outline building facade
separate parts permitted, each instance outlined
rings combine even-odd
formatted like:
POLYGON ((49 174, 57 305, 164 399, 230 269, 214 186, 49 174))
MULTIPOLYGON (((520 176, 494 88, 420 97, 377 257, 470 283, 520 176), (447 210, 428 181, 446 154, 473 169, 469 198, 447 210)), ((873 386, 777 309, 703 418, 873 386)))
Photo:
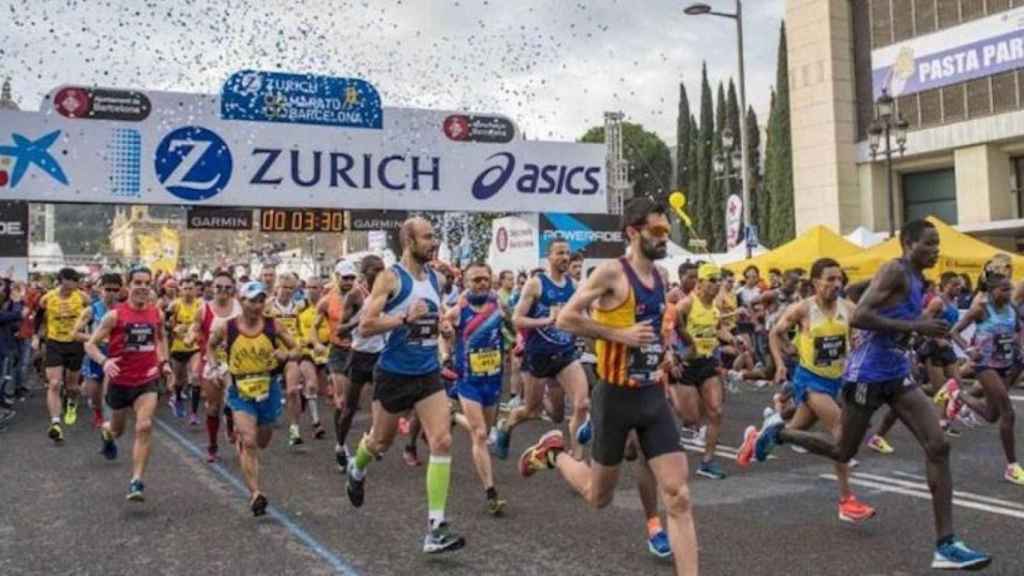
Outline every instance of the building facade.
POLYGON ((888 173, 885 160, 873 158, 868 134, 882 90, 895 98, 895 109, 909 124, 904 155, 895 157, 892 190, 896 224, 930 214, 1006 248, 1015 248, 1019 238, 1024 245, 1024 56, 1024 0, 787 0, 786 15, 793 150, 796 222, 798 233, 816 224, 826 224, 845 234, 861 225, 877 231, 888 231, 890 222, 888 173))

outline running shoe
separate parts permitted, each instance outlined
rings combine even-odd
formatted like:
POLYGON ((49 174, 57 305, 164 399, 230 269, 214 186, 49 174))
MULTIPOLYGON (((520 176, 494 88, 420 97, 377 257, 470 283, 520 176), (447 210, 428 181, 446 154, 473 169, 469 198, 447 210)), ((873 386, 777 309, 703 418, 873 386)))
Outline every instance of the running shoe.
POLYGON ((807 449, 802 447, 795 444, 791 444, 790 447, 791 451, 798 454, 806 454, 809 452, 807 449))
POLYGON ((216 446, 212 446, 207 448, 207 454, 206 463, 215 463, 219 461, 218 450, 216 446))
POLYGON ((144 487, 143 482, 139 479, 132 479, 130 483, 126 499, 130 501, 140 502, 144 501, 144 487))
POLYGON ((648 549, 651 554, 659 558, 664 559, 670 558, 673 555, 667 533, 663 530, 660 530, 648 538, 648 549))
POLYGON ((592 428, 591 419, 588 417, 586 421, 577 429, 576 436, 576 440, 579 445, 584 446, 588 444, 592 438, 592 428))
POLYGON ((251 503, 251 510, 255 518, 265 515, 268 505, 268 501, 262 493, 258 493, 251 503))
POLYGON ((840 521, 851 523, 858 523, 863 522, 871 518, 875 515, 875 509, 868 505, 857 500, 855 496, 851 495, 847 498, 841 499, 838 506, 838 516, 840 521))
POLYGON ((961 392, 959 385, 955 380, 950 380, 946 385, 948 393, 949 399, 946 403, 946 420, 953 420, 959 412, 962 405, 959 396, 961 392))
POLYGON ((447 522, 440 522, 429 530, 424 539, 423 552, 429 554, 455 551, 461 549, 465 544, 465 539, 451 530, 447 522))
POLYGON ((888 455, 894 453, 894 448, 889 444, 885 438, 876 434, 871 436, 867 443, 868 447, 879 453, 888 455))
POLYGON ((947 541, 937 546, 933 556, 932 568, 950 570, 980 570, 988 566, 992 560, 991 556, 971 549, 958 538, 950 537, 947 541))
POLYGON ((1016 463, 1008 465, 1004 473, 1004 479, 1014 484, 1024 486, 1024 469, 1019 464, 1016 463))
POLYGON ((326 434, 326 431, 323 426, 320 422, 315 422, 313 425, 313 437, 319 440, 324 438, 326 434))
POLYGON ((758 436, 758 430, 753 426, 748 426, 745 431, 743 440, 737 452, 736 460, 738 465, 742 467, 749 467, 754 454, 755 446, 758 436))
POLYGON ((335 451, 335 456, 337 465, 340 472, 344 474, 347 470, 349 455, 347 446, 340 448, 336 446, 335 451))
POLYGON ((712 460, 711 461, 701 462, 696 472, 697 475, 706 478, 716 480, 722 480, 727 478, 727 474, 724 472, 716 461, 712 460))
POLYGON ((114 437, 110 431, 106 427, 101 427, 100 430, 102 445, 100 453, 108 460, 113 460, 117 458, 118 452, 114 437))
POLYGON ((104 422, 102 411, 94 411, 93 414, 92 424, 94 429, 98 429, 101 428, 104 422))
POLYGON ((365 494, 364 490, 365 478, 357 479, 355 476, 355 459, 349 461, 346 475, 347 479, 346 486, 346 492, 351 503, 354 507, 358 508, 363 505, 365 494))
POLYGON ((499 496, 487 499, 487 510, 490 515, 494 516, 498 516, 502 515, 507 502, 499 496))
POLYGON ((552 430, 541 436, 537 443, 527 448, 520 457, 518 465, 520 474, 524 477, 528 477, 541 470, 553 468, 552 454, 556 455, 564 449, 564 440, 561 430, 552 430))
POLYGON ((496 427, 495 443, 494 443, 492 452, 494 456, 501 460, 505 460, 508 458, 510 446, 510 434, 505 426, 505 421, 502 420, 497 423, 496 427))
POLYGON ((77 420, 77 402, 69 399, 66 404, 64 415, 64 425, 71 426, 75 424, 77 420))
POLYGON ((294 447, 303 444, 303 440, 298 425, 289 425, 288 439, 288 443, 289 447, 294 447))
POLYGON ((406 446, 403 450, 403 460, 408 466, 413 467, 417 467, 422 466, 422 461, 418 457, 417 451, 415 446, 406 446))
POLYGON ((61 427, 59 423, 53 422, 49 428, 48 433, 49 438, 56 443, 59 443, 63 442, 63 432, 61 427))
POLYGON ((778 442, 778 435, 785 425, 785 422, 779 414, 774 413, 765 422, 755 442, 754 453, 755 458, 760 462, 766 461, 774 447, 778 442))
POLYGON ((194 413, 190 415, 189 424, 190 427, 197 427, 199 423, 198 415, 194 413))

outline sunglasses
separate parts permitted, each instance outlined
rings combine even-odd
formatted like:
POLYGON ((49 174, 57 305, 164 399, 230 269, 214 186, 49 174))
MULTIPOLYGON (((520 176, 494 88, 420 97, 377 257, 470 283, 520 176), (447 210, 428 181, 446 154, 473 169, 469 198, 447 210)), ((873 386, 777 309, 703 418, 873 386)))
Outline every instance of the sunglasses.
POLYGON ((658 237, 666 237, 670 235, 671 230, 668 226, 658 225, 650 225, 645 227, 645 228, 651 236, 658 237))
POLYGON ((341 276, 341 280, 346 281, 354 281, 356 280, 356 276, 341 276))
POLYGON ((120 292, 121 289, 118 287, 105 287, 103 290, 106 292, 111 293, 115 293, 120 292))
POLYGON ((229 292, 233 290, 233 286, 227 285, 214 285, 214 289, 219 292, 229 292))

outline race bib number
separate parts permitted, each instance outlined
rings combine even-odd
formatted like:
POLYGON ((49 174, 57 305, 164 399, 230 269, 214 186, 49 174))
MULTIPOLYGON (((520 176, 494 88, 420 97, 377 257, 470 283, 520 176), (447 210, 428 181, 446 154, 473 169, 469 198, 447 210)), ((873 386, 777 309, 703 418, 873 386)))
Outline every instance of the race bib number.
POLYGON ((692 334, 697 354, 700 356, 708 357, 712 355, 718 346, 718 337, 716 331, 712 328, 699 331, 692 334))
POLYGON ((259 402, 267 398, 269 394, 271 379, 269 375, 258 375, 238 378, 235 382, 240 395, 245 399, 259 402))
POLYGON ((436 316, 429 316, 420 319, 414 322, 407 327, 408 331, 408 342, 411 344, 425 345, 426 344, 433 344, 437 339, 439 331, 438 321, 436 316))
POLYGON ((147 352, 155 350, 155 329, 153 324, 143 323, 136 324, 130 323, 125 326, 125 349, 130 351, 141 352, 147 352))
POLYGON ((845 358, 847 351, 846 336, 838 335, 817 337, 814 340, 814 365, 821 367, 830 366, 841 361, 845 358))
POLYGON ((630 349, 630 355, 629 374, 630 378, 647 381, 657 380, 660 376, 660 366, 663 358, 664 348, 660 343, 644 345, 640 347, 630 349))
POLYGON ((1001 334, 996 336, 994 344, 994 354, 998 360, 1010 360, 1014 355, 1016 340, 1015 336, 1011 334, 1001 334))
POLYGON ((469 353, 469 362, 471 375, 476 376, 490 376, 499 373, 501 368, 501 352, 497 349, 487 349, 469 353))
POLYGON ((582 337, 577 337, 575 340, 575 348, 577 356, 581 356, 586 353, 586 340, 582 337))

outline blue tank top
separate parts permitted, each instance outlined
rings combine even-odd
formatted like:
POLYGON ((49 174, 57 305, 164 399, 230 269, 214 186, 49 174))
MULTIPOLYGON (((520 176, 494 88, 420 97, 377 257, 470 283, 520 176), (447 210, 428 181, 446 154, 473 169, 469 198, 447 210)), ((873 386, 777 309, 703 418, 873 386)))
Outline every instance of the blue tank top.
POLYGON ((502 368, 503 364, 502 347, 503 343, 502 328, 503 324, 500 304, 493 295, 479 312, 468 306, 462 308, 458 322, 455 349, 456 369, 460 376, 460 382, 476 387, 500 386, 502 381, 502 368))
POLYGON ((92 317, 88 327, 90 333, 94 332, 109 310, 101 298, 90 302, 91 313, 92 317))
MULTIPOLYGON (((661 324, 666 302, 664 287, 660 273, 655 269, 653 287, 646 286, 640 279, 625 257, 621 257, 620 262, 629 282, 634 301, 634 320, 636 324, 649 322, 657 334, 661 335, 661 324)), ((661 364, 664 354, 664 344, 660 338, 656 342, 636 348, 629 348, 628 380, 643 386, 658 384, 661 379, 661 364)))
POLYGON ((429 310, 424 316, 406 326, 400 326, 387 333, 384 347, 378 361, 378 366, 387 372, 404 375, 415 376, 424 375, 439 371, 438 346, 439 319, 441 307, 441 300, 438 280, 433 270, 429 268, 425 268, 426 280, 417 280, 400 264, 394 264, 392 269, 399 281, 399 291, 392 295, 385 304, 384 313, 392 315, 404 314, 415 300, 423 300, 429 310))
MULTIPOLYGON (((870 384, 906 378, 910 372, 910 363, 907 355, 911 334, 865 330, 860 330, 858 344, 849 357, 843 377, 846 381, 870 384)), ((919 319, 923 311, 924 283, 919 274, 913 273, 905 260, 900 260, 909 285, 907 297, 903 302, 879 312, 883 317, 907 321, 919 319)))
MULTIPOLYGON (((573 335, 552 325, 528 331, 525 347, 528 352, 549 354, 562 354, 575 349, 575 339, 573 335)), ((549 316, 551 308, 564 305, 571 297, 575 291, 575 287, 571 279, 567 275, 564 285, 558 286, 547 275, 542 273, 538 277, 541 287, 541 294, 536 298, 527 315, 530 318, 545 318, 549 316)))
POLYGON ((947 322, 951 327, 955 325, 959 319, 959 310, 955 303, 944 303, 944 307, 942 311, 941 318, 947 322))
POLYGON ((1018 348, 1017 317, 1016 310, 1010 305, 1005 306, 999 311, 989 302, 986 306, 986 318, 977 324, 973 343, 978 347, 981 357, 978 363, 979 367, 995 368, 1000 369, 1009 367, 1015 360, 1018 348))

